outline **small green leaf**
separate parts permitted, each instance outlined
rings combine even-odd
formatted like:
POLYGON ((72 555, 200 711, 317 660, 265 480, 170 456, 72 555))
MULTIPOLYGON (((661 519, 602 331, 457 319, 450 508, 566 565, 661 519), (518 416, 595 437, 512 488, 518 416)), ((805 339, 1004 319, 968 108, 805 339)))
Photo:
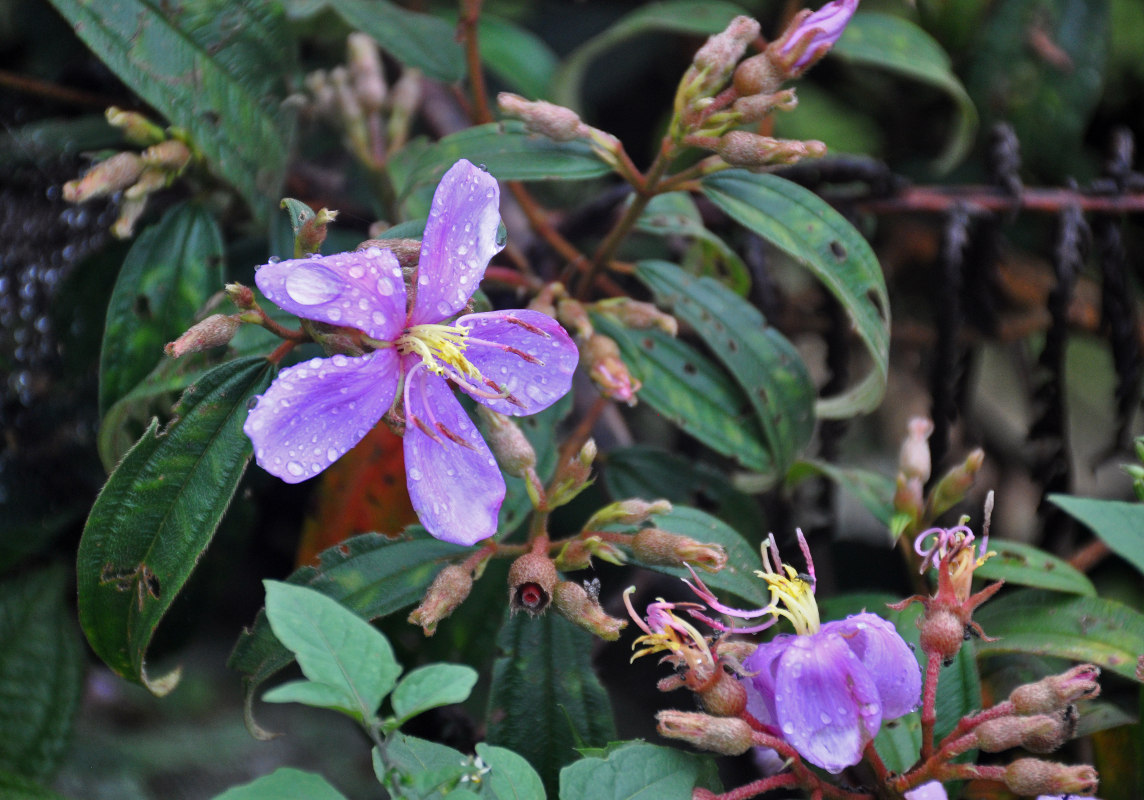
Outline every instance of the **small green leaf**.
POLYGON ((777 176, 731 170, 706 177, 702 183, 704 194, 734 219, 782 251, 814 274, 846 310, 872 361, 872 368, 865 378, 839 396, 818 400, 816 414, 825 418, 843 418, 871 411, 878 407, 884 393, 888 371, 890 304, 881 268, 869 244, 852 225, 828 204, 812 192, 777 176))
POLYGON ((975 569, 974 576, 988 581, 1003 580, 1008 583, 1095 597, 1096 590, 1091 581, 1082 573, 1063 560, 1033 546, 1021 542, 991 538, 989 542, 989 549, 997 554, 975 569))
POLYGON ((745 297, 750 290, 751 278, 749 270, 735 251, 705 225, 692 197, 688 192, 670 192, 653 197, 637 221, 636 229, 653 235, 676 237, 683 236, 709 244, 719 255, 719 262, 723 268, 723 272, 701 272, 722 281, 737 294, 745 297))
POLYGON ((957 106, 957 122, 944 152, 934 166, 940 172, 948 172, 964 158, 973 144, 978 122, 977 111, 967 92, 953 71, 950 58, 935 40, 913 22, 903 17, 871 12, 856 13, 831 52, 834 56, 853 63, 882 68, 902 76, 926 83, 948 94, 957 106))
POLYGON ((557 142, 537 134, 528 133, 521 122, 508 121, 472 127, 447 136, 427 148, 417 161, 405 183, 399 190, 399 196, 404 197, 419 186, 435 186, 443 175, 458 159, 465 158, 475 164, 483 164, 491 174, 500 181, 579 180, 603 176, 611 172, 610 167, 598 158, 587 144, 579 141, 557 142))
POLYGON ((494 665, 489 707, 488 743, 508 748, 522 756, 538 770, 549 796, 555 796, 560 767, 575 759, 575 748, 579 742, 598 746, 615 737, 611 706, 607 694, 596 677, 591 663, 592 637, 556 613, 547 613, 535 619, 523 614, 508 616, 496 643, 503 654, 494 665))
MULTIPOLYGON (((184 203, 170 209, 158 224, 145 230, 132 246, 120 271, 109 305, 100 358, 100 409, 102 415, 140 383, 164 359, 163 346, 175 339, 193 324, 197 313, 211 296, 222 289, 224 281, 222 235, 215 220, 206 210, 196 204, 184 203)), ((116 461, 108 462, 104 463, 110 471, 116 461)))
POLYGON ((477 756, 490 768, 490 772, 484 777, 480 796, 497 800, 545 800, 546 796, 542 781, 536 771, 526 759, 506 748, 493 746, 482 742, 476 745, 477 756))
POLYGON ((257 779, 253 782, 232 788, 215 797, 214 800, 346 800, 345 796, 319 775, 290 767, 281 767, 274 772, 257 779))
POLYGON ((372 36, 381 47, 404 65, 421 69, 428 77, 448 83, 460 80, 465 74, 465 63, 463 50, 457 40, 454 27, 444 20, 424 13, 412 12, 386 0, 325 0, 324 5, 333 9, 349 26, 372 36))
POLYGON ((633 800, 637 798, 655 798, 659 800, 690 800, 695 785, 701 785, 710 758, 671 748, 635 741, 610 750, 605 757, 587 756, 560 770, 559 800, 633 800))
POLYGON ((77 557, 77 581, 80 623, 94 651, 120 676, 144 685, 157 695, 167 693, 178 680, 177 672, 157 681, 146 674, 144 656, 154 631, 210 541, 248 463, 252 446, 242 430, 249 400, 269 385, 272 366, 263 358, 248 358, 224 364, 207 373, 185 392, 176 409, 176 418, 162 432, 154 422, 110 477, 96 501, 83 532, 77 557))
MULTIPOLYGON (((289 584, 316 589, 362 617, 372 620, 395 612, 418 601, 434 577, 449 560, 467 552, 466 548, 432 539, 417 525, 407 530, 406 538, 395 541, 379 534, 362 534, 320 553, 318 567, 302 567, 286 578, 289 584)), ((254 624, 241 634, 229 658, 228 666, 244 674, 245 710, 247 727, 257 738, 269 738, 273 735, 258 726, 253 719, 253 700, 258 689, 265 680, 292 662, 293 656, 275 637, 263 612, 259 612, 254 624)))
POLYGON ((575 109, 580 109, 580 94, 589 66, 604 52, 622 44, 629 39, 646 33, 663 32, 697 35, 709 35, 722 31, 733 18, 746 12, 740 6, 720 0, 675 0, 671 2, 661 2, 638 8, 617 21, 600 34, 581 45, 567 57, 553 79, 553 102, 575 109))
POLYGON ((733 457, 746 468, 761 472, 769 469, 771 458, 762 439, 762 433, 746 395, 724 370, 713 364, 709 358, 686 343, 658 329, 632 330, 625 328, 606 314, 592 314, 592 321, 599 331, 616 341, 626 365, 643 384, 639 398, 704 445, 721 454, 733 457))
POLYGON ((1144 573, 1144 505, 1119 501, 1077 497, 1060 494, 1051 494, 1047 499, 1093 531, 1112 551, 1135 567, 1137 571, 1144 573))
POLYGON ((357 707, 356 699, 340 688, 306 680, 300 680, 281 684, 265 692, 262 697, 264 702, 281 703, 296 703, 354 714, 357 707))
MULTIPOLYGON (((33 779, 48 779, 66 754, 74 718, 81 700, 85 659, 67 597, 70 592, 68 579, 61 565, 11 576, 0 584, 0 640, 4 645, 0 650, 0 775, 11 772, 33 779)), ((0 789, 4 789, 4 780, 0 777, 0 789)))
POLYGON ((353 703, 346 709, 362 720, 368 720, 375 714, 382 700, 392 689, 401 669, 385 636, 360 617, 334 600, 311 588, 266 579, 266 613, 275 636, 294 654, 304 675, 312 682, 332 689, 353 703))
POLYGON ((813 405, 814 389, 804 362, 789 341, 773 328, 769 327, 758 310, 721 284, 709 278, 694 278, 672 263, 659 261, 642 261, 637 264, 636 276, 653 291, 658 302, 669 308, 694 329, 743 389, 754 410, 771 457, 771 472, 776 478, 784 473, 810 439, 814 423, 813 405))
POLYGON ((1140 680, 1135 661, 1144 650, 1144 615, 1129 606, 1110 599, 1061 594, 1038 589, 1027 589, 991 600, 977 611, 974 618, 994 641, 979 641, 976 646, 982 655, 1018 652, 1057 657, 1092 663, 1115 672, 1131 680, 1140 680))
POLYGON ((392 707, 396 718, 394 728, 415 716, 432 708, 464 702, 469 696, 478 678, 477 670, 465 665, 436 663, 425 665, 410 672, 398 683, 391 698, 392 707))
POLYGON ((112 4, 85 0, 51 0, 81 39, 114 73, 173 124, 185 130, 210 163, 216 174, 236 187, 259 219, 265 220, 279 191, 288 161, 294 118, 283 101, 287 80, 296 70, 295 48, 280 5, 252 0, 203 0, 193 3, 169 3, 158 0, 117 0, 112 4))

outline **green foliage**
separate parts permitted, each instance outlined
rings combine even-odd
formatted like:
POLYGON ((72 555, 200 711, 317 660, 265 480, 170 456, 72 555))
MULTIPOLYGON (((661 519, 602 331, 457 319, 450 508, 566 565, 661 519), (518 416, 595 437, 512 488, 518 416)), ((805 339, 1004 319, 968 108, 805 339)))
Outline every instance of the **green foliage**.
POLYGON ((345 796, 338 791, 321 776, 301 770, 288 767, 281 767, 274 772, 245 785, 233 787, 216 796, 214 800, 345 800, 345 796))
POLYGON ((1137 570, 1144 574, 1144 544, 1141 533, 1144 529, 1144 505, 1119 501, 1075 497, 1059 494, 1049 495, 1049 500, 1089 528, 1116 554, 1130 563, 1137 570))
POLYGON ((693 787, 700 786, 710 789, 717 776, 712 759, 661 746, 636 741, 609 745, 603 756, 587 756, 560 771, 559 800, 617 800, 645 796, 669 800, 691 800, 693 787))

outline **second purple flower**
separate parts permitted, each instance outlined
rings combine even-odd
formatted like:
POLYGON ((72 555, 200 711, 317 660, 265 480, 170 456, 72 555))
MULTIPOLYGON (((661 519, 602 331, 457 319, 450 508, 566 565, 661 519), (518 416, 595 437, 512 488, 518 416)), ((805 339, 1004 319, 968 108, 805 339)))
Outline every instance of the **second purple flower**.
POLYGON ((405 410, 404 452, 409 493, 415 510, 428 532, 436 538, 466 546, 494 535, 506 485, 493 455, 448 386, 450 381, 479 403, 505 415, 527 415, 546 409, 568 391, 579 354, 570 337, 557 322, 543 313, 523 309, 469 314, 447 321, 465 307, 493 255, 500 251, 499 187, 493 177, 462 159, 444 175, 434 195, 410 299, 396 258, 390 251, 377 249, 269 263, 256 272, 256 284, 271 301, 302 318, 360 331, 367 353, 313 359, 282 371, 248 416, 243 429, 252 440, 258 465, 291 484, 316 476, 353 447, 394 406, 405 410))

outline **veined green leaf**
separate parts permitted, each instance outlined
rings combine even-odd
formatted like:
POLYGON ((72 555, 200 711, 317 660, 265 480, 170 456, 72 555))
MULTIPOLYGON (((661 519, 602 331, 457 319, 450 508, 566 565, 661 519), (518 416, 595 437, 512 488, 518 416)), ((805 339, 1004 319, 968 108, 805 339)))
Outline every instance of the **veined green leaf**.
POLYGON ((506 748, 493 746, 483 742, 476 745, 477 756, 489 766, 490 770, 482 786, 482 796, 497 800, 545 800, 546 796, 542 782, 536 770, 521 756, 506 748))
POLYGON ((578 742, 599 746, 616 736, 609 699, 596 677, 591 664, 592 637, 559 615, 551 612, 535 618, 523 613, 507 616, 497 643, 503 655, 495 662, 489 703, 487 743, 508 748, 525 758, 539 772, 549 796, 555 796, 560 768, 574 759, 578 742))
POLYGON ((903 17, 864 11, 855 14, 831 52, 834 56, 853 63, 882 68, 902 76, 926 83, 948 94, 957 106, 957 121, 945 150, 934 165, 940 173, 947 172, 959 163, 972 147, 978 123, 977 111, 965 88, 953 71, 950 58, 935 40, 913 22, 903 17))
MULTIPOLYGON (((85 660, 67 597, 71 590, 61 565, 44 570, 28 571, 0 582, 0 640, 5 644, 0 650, 0 776, 8 771, 32 779, 47 779, 52 775, 67 751, 73 720, 81 699, 85 660)), ((8 798, 4 781, 0 778, 0 795, 8 798)))
POLYGON ((632 741, 607 750, 605 757, 589 756, 581 759, 561 770, 559 800, 633 800, 637 798, 655 798, 659 800, 691 800, 693 787, 704 785, 711 772, 712 758, 640 741, 632 741))
POLYGON ((720 0, 674 0, 648 5, 637 9, 626 15, 600 34, 580 46, 567 57, 553 79, 552 92, 554 103, 576 109, 580 107, 580 92, 590 64, 603 53, 638 35, 655 32, 664 32, 697 35, 709 35, 722 31, 733 18, 746 12, 738 5, 720 0))
POLYGON ((245 785, 233 787, 214 798, 214 800, 347 800, 344 796, 322 777, 314 773, 288 767, 281 767, 274 772, 245 785))
POLYGON ((1119 501, 1077 497, 1060 494, 1052 494, 1047 499, 1093 531, 1111 550, 1131 564, 1140 572, 1144 574, 1144 505, 1119 501))
POLYGON ((1061 594, 1040 589, 1027 589, 996 598, 985 604, 975 613, 974 618, 994 641, 979 641, 976 648, 983 654, 1022 652, 1090 662, 1133 680, 1140 680, 1135 661, 1144 650, 1144 615, 1129 606, 1110 599, 1061 594))
POLYGON ((778 176, 731 170, 709 176, 702 181, 703 193, 734 219, 784 252, 814 274, 846 310, 872 361, 872 369, 864 379, 837 397, 819 399, 816 408, 817 416, 825 418, 843 418, 871 411, 878 406, 884 394, 888 371, 890 312, 889 300, 880 266, 870 246, 854 227, 817 195, 778 176))
POLYGON ((822 475, 833 481, 841 488, 856 499, 880 522, 887 526, 887 535, 883 543, 888 546, 893 544, 888 530, 894 513, 892 502, 896 484, 892 478, 873 471, 855 468, 842 468, 823 461, 809 459, 797 462, 787 474, 787 483, 793 486, 809 475, 822 475))
POLYGON ((1096 590, 1091 581, 1081 572, 1062 559, 1026 543, 994 538, 989 539, 989 549, 997 553, 974 571, 974 576, 988 581, 1003 580, 1011 584, 1021 585, 1092 597, 1096 597, 1096 590))
MULTIPOLYGON (((467 549, 431 538, 417 525, 406 531, 406 537, 395 541, 378 534, 363 534, 324 551, 319 558, 319 566, 299 568, 286 579, 290 584, 314 588, 363 617, 372 620, 395 612, 420 600, 431 581, 450 558, 465 553, 467 549)), ((253 716, 253 703, 257 690, 265 680, 293 661, 293 656, 275 637, 262 610, 251 626, 240 635, 228 662, 230 667, 244 674, 245 710, 247 727, 257 738, 269 738, 274 735, 257 726, 253 716)))
POLYGON ((771 475, 776 478, 782 475, 809 441, 814 425, 813 399, 814 389, 801 357, 788 340, 767 324, 759 311, 723 285, 709 278, 694 278, 672 263, 658 261, 644 261, 637 264, 635 275, 653 291, 658 302, 669 308, 695 330, 743 389, 755 412, 771 459, 771 475))
POLYGON ((393 727, 398 727, 407 720, 432 708, 463 702, 468 698, 478 678, 477 671, 467 665, 434 663, 412 670, 397 685, 391 698, 395 718, 393 727))
POLYGON ((530 100, 545 99, 548 94, 548 88, 557 67, 558 58, 547 43, 533 33, 511 21, 482 12, 479 22, 478 30, 482 60, 493 74, 530 100))
POLYGON ((235 186, 259 219, 265 219, 277 199, 287 165, 294 118, 282 105, 288 76, 296 69, 294 45, 279 4, 248 0, 200 0, 175 4, 154 0, 117 0, 103 3, 92 0, 51 0, 54 6, 72 26, 80 38, 129 86, 172 123, 187 132, 219 177, 235 186))
POLYGON ((201 206, 185 203, 170 209, 158 224, 144 231, 131 248, 120 271, 109 305, 100 358, 100 409, 102 415, 140 383, 164 359, 163 346, 186 331, 195 321, 195 315, 215 292, 221 291, 224 282, 222 235, 214 218, 201 206))
POLYGON ((686 192, 669 192, 652 198, 636 223, 636 230, 660 236, 669 237, 681 236, 706 243, 718 253, 723 269, 719 274, 713 271, 698 273, 718 279, 727 284, 735 293, 745 297, 750 290, 751 278, 745 263, 729 245, 707 228, 690 194, 686 192))
POLYGON ((202 377, 185 392, 176 410, 176 418, 160 432, 155 421, 122 461, 100 493, 88 519, 78 550, 77 567, 80 622, 93 649, 116 673, 162 696, 178 682, 178 671, 156 680, 147 674, 143 660, 154 631, 211 540, 251 456, 251 444, 242 431, 250 399, 269 385, 272 367, 264 358, 248 358, 221 365, 202 377))

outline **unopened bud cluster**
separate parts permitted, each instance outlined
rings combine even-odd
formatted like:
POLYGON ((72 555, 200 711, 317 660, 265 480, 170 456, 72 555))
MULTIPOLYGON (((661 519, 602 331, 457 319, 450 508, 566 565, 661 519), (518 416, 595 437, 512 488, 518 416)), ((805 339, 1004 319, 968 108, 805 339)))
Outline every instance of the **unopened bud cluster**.
POLYGON ((135 225, 146 209, 150 195, 168 186, 183 173, 195 156, 181 132, 175 129, 164 130, 136 112, 127 112, 111 106, 105 113, 109 123, 121 129, 130 143, 146 147, 141 153, 126 151, 117 153, 91 167, 82 177, 68 182, 63 186, 63 198, 69 202, 78 203, 102 197, 119 196, 119 214, 111 229, 114 236, 123 240, 133 235, 135 225))

